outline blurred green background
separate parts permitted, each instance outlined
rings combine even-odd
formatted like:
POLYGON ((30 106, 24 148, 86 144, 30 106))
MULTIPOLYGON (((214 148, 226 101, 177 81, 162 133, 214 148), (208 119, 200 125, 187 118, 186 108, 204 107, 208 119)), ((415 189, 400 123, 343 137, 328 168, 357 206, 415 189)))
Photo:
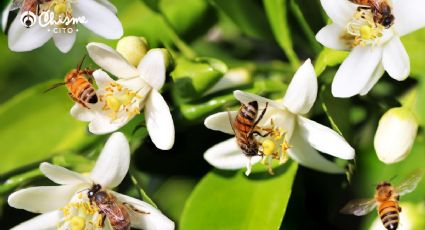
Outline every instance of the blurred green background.
MULTIPOLYGON (((132 165, 129 175, 117 190, 145 200, 144 191, 165 214, 175 221, 179 229, 367 229, 378 214, 373 212, 364 217, 347 216, 339 213, 339 209, 352 198, 372 197, 376 183, 398 176, 394 179, 395 185, 416 168, 425 167, 425 140, 422 126, 410 155, 402 162, 392 165, 385 165, 378 160, 373 148, 373 138, 379 119, 387 109, 400 105, 398 100, 407 90, 416 87, 418 91, 417 115, 421 125, 425 122, 424 102, 425 98, 425 29, 415 32, 403 38, 412 63, 411 77, 403 82, 396 82, 385 75, 367 96, 336 100, 330 93, 330 84, 343 54, 325 50, 314 40, 314 35, 328 20, 317 0, 130 0, 123 1, 113 0, 126 35, 144 36, 152 47, 167 47, 175 57, 174 70, 170 69, 168 80, 163 92, 172 111, 176 128, 175 146, 169 151, 160 151, 152 144, 144 127, 134 131, 144 121, 142 116, 121 130, 130 138, 133 154, 132 165), (235 87, 274 98, 282 96, 297 66, 305 59, 311 58, 326 69, 320 77, 320 91, 311 118, 330 127, 338 128, 356 151, 355 171, 350 175, 329 175, 310 170, 291 162, 278 168, 274 176, 269 176, 261 166, 255 168, 254 176, 248 178, 243 175, 244 171, 230 172, 213 169, 202 159, 205 150, 230 136, 206 129, 202 120, 208 115, 237 105, 230 88, 207 95, 203 94, 223 76, 223 71, 214 64, 211 58, 230 69, 242 68, 252 76, 250 81, 235 87), (188 76, 196 83, 181 81, 188 76), (208 57, 201 62, 194 57, 208 57)), ((94 136, 88 133, 85 123, 74 120, 69 113, 72 103, 63 87, 45 93, 41 93, 52 84, 62 81, 67 72, 76 66, 86 53, 85 46, 88 42, 103 42, 115 47, 116 41, 107 41, 82 28, 72 50, 66 54, 59 53, 51 41, 41 48, 28 53, 13 53, 8 48, 6 34, 0 35, 0 180, 0 221, 5 230, 35 215, 8 207, 6 200, 10 193, 23 187, 51 184, 37 169, 40 162, 48 161, 82 172, 90 170, 107 136, 94 136)), ((401 199, 425 208, 425 182, 421 182, 416 190, 401 199)), ((85 65, 97 67, 88 60, 85 65)), ((419 211, 417 218, 425 218, 419 211)))

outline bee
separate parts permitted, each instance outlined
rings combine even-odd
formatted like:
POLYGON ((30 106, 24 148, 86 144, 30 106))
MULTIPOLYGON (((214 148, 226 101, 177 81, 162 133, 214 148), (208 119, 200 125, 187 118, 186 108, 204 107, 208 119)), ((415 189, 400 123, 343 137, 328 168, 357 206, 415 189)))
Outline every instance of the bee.
POLYGON ((376 207, 381 220, 385 228, 389 230, 396 230, 399 224, 399 214, 401 211, 401 207, 399 206, 399 202, 400 196, 404 195, 413 191, 421 179, 423 174, 423 170, 417 170, 409 176, 397 187, 393 187, 390 183, 385 181, 380 183, 376 186, 375 196, 371 199, 362 199, 352 200, 342 208, 340 212, 346 214, 353 214, 357 216, 365 215, 370 212, 376 207))
MULTIPOLYGON (((111 226, 114 230, 126 230, 130 229, 130 215, 128 211, 126 206, 118 203, 115 197, 110 193, 106 191, 102 191, 102 187, 98 184, 94 184, 89 190, 87 195, 91 203, 96 205, 100 209, 100 214, 104 214, 109 221, 111 226)), ((104 226, 104 218, 101 225, 104 226)))
POLYGON ((52 1, 50 0, 13 0, 12 7, 11 5, 10 11, 13 11, 17 9, 22 9, 20 10, 24 12, 26 11, 30 11, 37 14, 38 16, 39 9, 39 5, 52 1))
POLYGON ((233 121, 229 112, 230 123, 233 130, 235 134, 237 143, 240 148, 245 155, 250 157, 252 156, 261 155, 259 149, 260 143, 255 139, 255 135, 266 136, 261 134, 257 126, 263 117, 268 107, 268 103, 267 102, 264 109, 257 119, 256 118, 258 114, 258 101, 252 101, 247 104, 248 105, 242 104, 234 120, 233 121))
POLYGON ((59 83, 54 85, 45 91, 45 92, 65 84, 69 92, 68 94, 72 100, 80 104, 86 108, 90 108, 86 104, 95 104, 99 101, 95 90, 91 82, 93 78, 92 73, 93 75, 94 70, 87 69, 81 70, 81 66, 85 58, 85 56, 79 65, 78 65, 76 69, 71 70, 65 77, 64 82, 59 83))
POLYGON ((362 6, 359 6, 358 10, 366 9, 370 9, 372 11, 373 17, 375 23, 379 23, 387 29, 393 25, 395 18, 393 14, 392 13, 392 8, 391 3, 387 0, 349 0, 349 1, 362 6))

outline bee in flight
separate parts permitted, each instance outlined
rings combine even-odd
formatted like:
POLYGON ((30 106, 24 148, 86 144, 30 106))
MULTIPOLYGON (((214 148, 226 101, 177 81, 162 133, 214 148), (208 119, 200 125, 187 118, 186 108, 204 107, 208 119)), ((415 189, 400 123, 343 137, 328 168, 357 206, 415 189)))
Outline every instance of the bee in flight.
POLYGON ((263 135, 258 131, 260 130, 257 126, 263 117, 268 107, 268 103, 267 102, 264 109, 257 119, 258 111, 258 101, 251 101, 246 105, 242 104, 234 120, 231 117, 229 112, 229 118, 231 126, 235 134, 237 143, 240 148, 245 155, 249 157, 260 155, 259 150, 260 143, 255 139, 255 135, 266 136, 268 135, 263 135))
POLYGON ((360 5, 358 9, 359 10, 371 10, 373 17, 375 23, 379 23, 387 29, 393 25, 395 18, 393 14, 392 13, 392 7, 390 2, 389 1, 391 0, 348 0, 356 4, 360 5))
POLYGON ((69 92, 68 94, 71 99, 80 104, 86 108, 89 108, 87 104, 96 104, 98 101, 98 97, 95 90, 92 85, 91 80, 93 79, 92 75, 94 71, 89 69, 81 70, 81 66, 85 58, 85 56, 76 69, 71 70, 65 77, 64 82, 58 83, 49 88, 45 92, 65 84, 69 92))
MULTIPOLYGON (((149 214, 148 212, 144 212, 134 208, 129 205, 131 204, 117 202, 117 198, 108 192, 103 190, 100 184, 94 184, 90 189, 87 194, 88 197, 92 205, 96 205, 100 211, 100 214, 104 215, 104 218, 107 217, 111 226, 114 230, 129 230, 131 225, 129 208, 130 206, 131 210, 145 214, 149 214)), ((105 218, 102 221, 102 228, 104 225, 105 218)))
POLYGON ((348 203, 342 208, 340 212, 344 214, 353 214, 357 216, 365 215, 370 212, 376 207, 382 223, 386 229, 391 230, 397 230, 399 223, 399 214, 402 210, 399 205, 399 201, 400 197, 408 193, 412 192, 420 181, 423 175, 423 170, 417 170, 409 176, 398 186, 394 187, 389 183, 385 181, 380 183, 377 185, 374 198, 370 199, 361 199, 353 200, 348 203))

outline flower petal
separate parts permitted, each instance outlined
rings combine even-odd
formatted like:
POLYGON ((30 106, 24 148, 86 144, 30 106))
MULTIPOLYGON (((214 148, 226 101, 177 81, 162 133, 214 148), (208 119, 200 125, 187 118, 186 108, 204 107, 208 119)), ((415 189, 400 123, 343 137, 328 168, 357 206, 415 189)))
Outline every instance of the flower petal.
POLYGON ((99 135, 107 134, 115 131, 119 129, 128 123, 130 119, 129 118, 125 119, 120 119, 116 121, 111 121, 111 118, 107 116, 107 114, 97 112, 94 117, 89 124, 89 131, 94 134, 99 135))
POLYGON ((314 148, 320 151, 342 159, 350 160, 354 158, 355 152, 353 148, 348 144, 344 138, 337 133, 331 129, 318 123, 298 115, 298 130, 301 136, 314 148))
POLYGON ((96 1, 105 6, 114 13, 116 14, 117 12, 117 8, 111 3, 107 0, 98 0, 96 1))
POLYGON ((344 27, 340 27, 337 23, 332 23, 322 28, 316 35, 316 40, 323 45, 328 48, 339 50, 349 50, 350 48, 347 44, 341 37, 343 33, 344 27))
POLYGON ((344 173, 344 169, 338 166, 333 162, 328 160, 321 155, 314 149, 301 137, 299 133, 298 133, 296 129, 291 139, 291 146, 288 150, 288 155, 294 160, 305 167, 327 173, 344 173))
POLYGON ((36 225, 38 230, 56 230, 58 222, 63 218, 63 214, 62 211, 57 210, 57 211, 48 212, 37 216, 18 225, 10 229, 13 230, 34 230, 36 225))
POLYGON ((384 67, 383 67, 382 63, 380 63, 375 70, 371 78, 364 88, 359 94, 362 95, 362 96, 367 94, 379 80, 383 75, 385 71, 384 67))
POLYGON ((131 227, 139 229, 154 230, 174 230, 175 226, 174 222, 167 217, 157 209, 147 203, 131 197, 115 192, 111 191, 116 198, 122 203, 123 203, 131 209, 136 209, 134 210, 130 210, 131 227), (146 212, 144 213, 136 212, 138 211, 146 212))
POLYGON ((72 48, 74 43, 76 39, 76 32, 72 32, 74 33, 56 33, 53 35, 53 39, 56 46, 62 53, 67 53, 72 48))
MULTIPOLYGON (((238 146, 235 138, 231 138, 227 140, 217 144, 208 149, 204 154, 204 159, 210 164, 217 168, 227 170, 235 170, 240 169, 245 167, 247 162, 250 159, 243 154, 241 149, 238 146)), ((260 156, 256 156, 251 158, 252 165, 262 160, 260 156)))
POLYGON ((266 127, 270 127, 277 128, 285 133, 285 138, 289 141, 291 137, 295 128, 297 115, 292 114, 292 113, 285 109, 286 110, 279 110, 272 107, 268 109, 263 118, 259 123, 259 126, 264 128, 266 127))
POLYGON ((87 23, 83 24, 86 27, 95 33, 105 38, 110 39, 119 39, 123 34, 123 28, 121 23, 115 14, 107 7, 93 0, 85 0, 83 1, 76 1, 72 3, 74 17, 84 17, 87 19, 87 23))
POLYGON ((157 90, 161 89, 165 82, 166 64, 166 58, 163 50, 159 49, 150 49, 142 59, 139 64, 137 68, 141 76, 144 80, 147 83, 157 90))
POLYGON ((43 174, 55 183, 63 185, 69 185, 83 183, 90 183, 90 180, 86 177, 78 173, 72 171, 60 166, 53 165, 49 163, 45 162, 44 162, 40 164, 40 169, 43 174))
POLYGON ((382 63, 385 69, 392 78, 399 81, 405 80, 409 76, 410 72, 410 60, 408 55, 399 37, 393 37, 385 46, 383 50, 383 56, 382 63))
POLYGON ((76 102, 72 108, 71 107, 70 114, 78 120, 83 121, 89 122, 89 121, 93 120, 95 116, 91 110, 86 108, 77 103, 76 102))
MULTIPOLYGON (((93 61, 103 69, 107 71, 120 78, 130 78, 139 76, 137 69, 129 63, 116 51, 110 47, 104 44, 100 43, 90 43, 86 46, 89 55, 93 61)), ((83 0, 78 2, 84 2, 83 0)))
POLYGON ((283 104, 287 107, 288 110, 295 114, 304 114, 308 113, 314 104, 317 94, 318 86, 315 71, 310 59, 308 59, 297 71, 291 81, 289 85, 283 100, 283 104))
POLYGON ((96 183, 102 185, 102 187, 113 188, 119 185, 126 175, 128 171, 130 162, 130 151, 129 144, 126 138, 123 133, 119 132, 115 132, 110 136, 97 160, 96 164, 91 173, 90 178, 96 183))
POLYGON ((425 2, 422 0, 399 0, 397 1, 393 1, 393 13, 395 17, 395 26, 398 33, 403 36, 421 28, 425 27, 425 11, 424 13, 425 6, 425 2))
POLYGON ((2 31, 5 32, 7 26, 9 15, 10 10, 12 5, 12 2, 10 2, 5 8, 2 13, 1 16, 1 23, 2 31))
POLYGON ((236 111, 230 111, 228 112, 220 112, 209 116, 205 119, 204 124, 206 127, 212 130, 219 131, 229 134, 234 135, 234 132, 232 128, 232 124, 231 124, 234 119, 236 119, 236 115, 239 113, 236 111))
POLYGON ((345 60, 339 68, 333 81, 332 86, 332 93, 334 97, 338 97, 343 98, 350 97, 360 93, 366 86, 369 82, 373 75, 376 68, 381 61, 382 53, 382 47, 367 47, 358 46, 352 50, 350 54, 345 60))
POLYGON ((242 103, 246 105, 251 102, 253 101, 257 101, 258 103, 259 109, 261 109, 265 107, 266 101, 268 104, 268 105, 273 107, 281 109, 285 109, 285 106, 280 103, 254 94, 248 93, 238 90, 237 89, 234 93, 235 98, 241 102, 242 103))
POLYGON ((152 140, 156 147, 163 150, 167 150, 171 149, 174 144, 175 132, 173 120, 168 106, 166 102, 159 92, 155 90, 152 90, 149 97, 146 102, 145 115, 146 123, 149 134, 152 140))
POLYGON ((100 88, 104 88, 109 87, 111 83, 115 82, 108 74, 100 69, 97 70, 93 72, 93 78, 95 79, 97 87, 100 88))
POLYGON ((36 22, 31 28, 27 28, 21 24, 19 14, 12 22, 8 32, 8 40, 9 48, 13 51, 17 52, 21 52, 30 51, 40 47, 43 45, 52 37, 53 33, 47 31, 47 28, 43 28, 36 22))
POLYGON ((329 17, 330 18, 331 18, 333 22, 338 24, 339 25, 343 28, 351 19, 355 13, 357 9, 358 6, 347 0, 321 0, 321 2, 322 6, 329 17))
POLYGON ((30 212, 39 213, 43 213, 53 211, 62 208, 67 204, 78 189, 80 185, 63 185, 59 186, 49 186, 33 187, 20 190, 11 194, 8 198, 8 204, 12 207, 19 209, 23 209, 30 212))

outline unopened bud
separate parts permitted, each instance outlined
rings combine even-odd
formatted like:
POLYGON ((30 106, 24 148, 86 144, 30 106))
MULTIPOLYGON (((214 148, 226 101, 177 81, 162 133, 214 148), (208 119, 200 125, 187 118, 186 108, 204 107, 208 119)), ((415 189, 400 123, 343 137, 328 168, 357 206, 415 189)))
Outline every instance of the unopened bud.
POLYGON ((379 159, 386 164, 390 164, 398 162, 407 157, 413 145, 418 129, 418 124, 414 114, 410 110, 403 107, 393 108, 387 111, 382 117, 379 122, 378 128, 374 140, 374 145, 379 159))
POLYGON ((149 48, 146 39, 142 37, 132 36, 126 36, 128 37, 124 37, 118 41, 116 49, 118 53, 120 53, 128 62, 134 66, 138 66, 138 65, 140 61, 147 52, 149 48))

